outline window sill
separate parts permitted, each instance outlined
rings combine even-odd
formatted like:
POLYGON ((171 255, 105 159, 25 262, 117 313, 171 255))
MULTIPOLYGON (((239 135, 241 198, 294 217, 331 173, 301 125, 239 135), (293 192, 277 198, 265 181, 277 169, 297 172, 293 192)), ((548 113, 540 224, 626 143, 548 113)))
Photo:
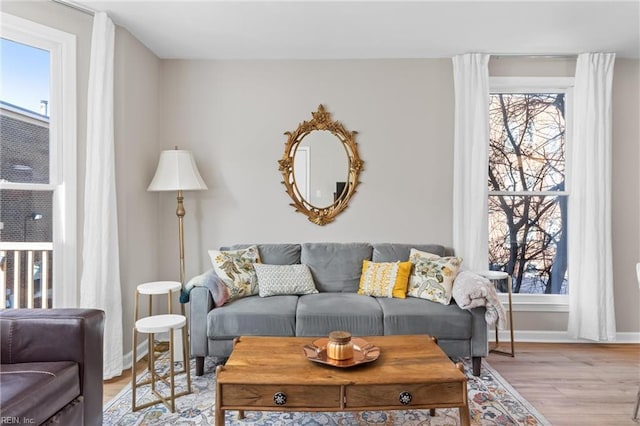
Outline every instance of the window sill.
MULTIPOLYGON (((569 295, 540 295, 514 294, 512 297, 512 304, 513 312, 569 312, 569 295)), ((505 309, 508 309, 508 295, 505 293, 499 293, 498 296, 505 309)))

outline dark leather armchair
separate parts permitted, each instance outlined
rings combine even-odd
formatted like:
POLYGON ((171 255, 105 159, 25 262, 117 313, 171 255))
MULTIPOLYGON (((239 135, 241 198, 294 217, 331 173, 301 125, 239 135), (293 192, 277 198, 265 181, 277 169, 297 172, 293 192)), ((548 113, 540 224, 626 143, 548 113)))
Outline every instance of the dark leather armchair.
POLYGON ((0 418, 24 424, 102 425, 103 371, 103 350, 104 312, 96 309, 14 309, 0 311, 0 418))

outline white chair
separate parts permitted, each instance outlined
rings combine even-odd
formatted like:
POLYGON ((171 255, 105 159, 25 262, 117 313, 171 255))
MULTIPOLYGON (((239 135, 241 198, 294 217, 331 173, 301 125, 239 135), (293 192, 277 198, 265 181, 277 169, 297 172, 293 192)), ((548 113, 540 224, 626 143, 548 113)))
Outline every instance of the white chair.
MULTIPOLYGON (((638 412, 640 405, 640 390, 639 388, 636 401, 633 413, 633 415, 632 419, 634 420, 638 420, 638 412)), ((640 287, 640 262, 636 264, 636 271, 637 279, 639 287, 640 287)))

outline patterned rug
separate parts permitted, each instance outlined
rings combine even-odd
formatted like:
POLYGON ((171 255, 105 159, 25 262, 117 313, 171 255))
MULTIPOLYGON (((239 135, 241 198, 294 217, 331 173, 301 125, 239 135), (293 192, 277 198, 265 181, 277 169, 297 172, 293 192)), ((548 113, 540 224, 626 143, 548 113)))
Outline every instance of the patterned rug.
MULTIPOLYGON (((176 412, 172 413, 161 403, 136 412, 132 414, 131 385, 128 386, 103 408, 103 422, 104 426, 115 425, 142 425, 146 426, 161 425, 214 425, 215 408, 215 360, 207 357, 204 376, 196 377, 193 371, 195 362, 191 362, 192 372, 192 394, 180 397, 176 401, 176 412)), ((431 417, 428 410, 379 411, 331 413, 285 412, 265 412, 247 411, 245 419, 239 420, 236 411, 226 411, 225 425, 234 425, 308 426, 315 425, 331 426, 336 425, 344 426, 367 425, 452 426, 459 425, 458 408, 453 409, 436 409, 436 417, 431 417)), ((471 425, 550 425, 548 421, 518 393, 487 363, 483 360, 481 374, 478 378, 471 374, 469 362, 465 362, 465 371, 469 379, 468 385, 471 425)), ((148 386, 139 387, 137 393, 138 405, 155 398, 148 386)), ((178 393, 186 388, 186 376, 183 374, 176 377, 178 393)), ((138 376, 139 382, 148 379, 149 373, 146 371, 138 376)), ((169 363, 165 358, 161 368, 167 369, 169 363)), ((166 395, 166 388, 159 385, 158 389, 166 395)))

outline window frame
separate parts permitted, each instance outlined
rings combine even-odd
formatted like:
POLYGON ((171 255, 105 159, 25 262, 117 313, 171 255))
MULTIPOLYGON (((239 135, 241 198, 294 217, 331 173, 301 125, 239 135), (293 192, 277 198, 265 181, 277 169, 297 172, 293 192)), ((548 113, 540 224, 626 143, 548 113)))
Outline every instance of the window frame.
POLYGON ((53 193, 53 292, 52 307, 78 307, 77 238, 77 159, 76 76, 76 36, 72 34, 6 13, 1 12, 3 38, 49 51, 50 57, 49 141, 50 147, 50 176, 48 184, 39 184, 0 182, 0 189, 8 190, 49 191, 53 193))
MULTIPOLYGON (((565 191, 488 191, 488 196, 508 195, 513 196, 523 195, 530 196, 542 195, 549 196, 571 196, 568 190, 570 179, 570 166, 569 162, 572 139, 572 110, 574 77, 489 77, 489 93, 565 93, 565 129, 566 135, 565 156, 565 191)), ((512 293, 512 311, 533 312, 569 312, 569 294, 530 294, 512 293)), ((508 305, 508 293, 497 293, 502 304, 508 305)))

